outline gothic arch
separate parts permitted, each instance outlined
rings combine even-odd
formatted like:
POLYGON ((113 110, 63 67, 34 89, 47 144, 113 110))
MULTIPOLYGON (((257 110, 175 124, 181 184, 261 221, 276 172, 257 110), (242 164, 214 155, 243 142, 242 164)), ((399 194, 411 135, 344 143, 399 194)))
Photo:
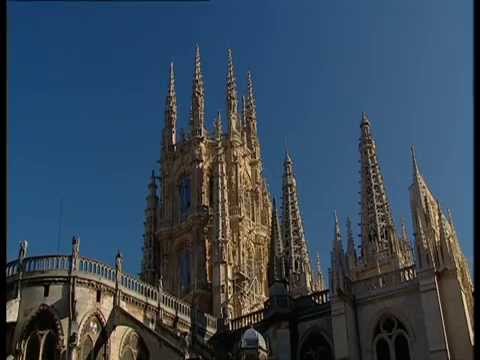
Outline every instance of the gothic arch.
POLYGON ((20 332, 22 334, 18 343, 17 348, 23 355, 22 359, 25 358, 28 346, 33 346, 41 352, 45 351, 52 360, 59 359, 64 355, 65 348, 64 341, 64 334, 61 322, 57 312, 53 307, 42 303, 32 315, 28 319, 20 332), (36 342, 39 343, 35 345, 31 345, 36 342))
POLYGON ((79 335, 83 334, 84 328, 85 330, 86 323, 89 318, 93 316, 96 316, 103 327, 105 327, 107 322, 106 318, 105 317, 102 312, 98 309, 96 309, 96 310, 88 312, 85 313, 82 318, 79 325, 79 335))
POLYGON ((368 339, 373 339, 376 327, 380 320, 384 317, 389 315, 394 317, 398 319, 405 327, 408 333, 411 340, 415 341, 416 338, 415 333, 410 321, 403 311, 399 309, 390 307, 384 307, 374 313, 374 316, 371 317, 367 328, 368 339))
MULTIPOLYGON (((96 341, 100 338, 105 336, 104 330, 106 326, 107 322, 104 316, 100 310, 96 309, 95 311, 87 312, 82 318, 79 328, 78 348, 79 352, 79 359, 83 359, 86 346, 89 340, 91 343, 91 350, 93 350, 95 346, 96 341), (91 323, 94 318, 99 325, 99 329, 93 329, 87 326, 93 326, 97 327, 95 322, 91 323)), ((102 354, 106 359, 110 353, 110 337, 105 337, 102 342, 104 344, 101 349, 97 356, 97 359, 101 359, 102 354)))
POLYGON ((119 351, 118 355, 120 360, 147 360, 150 358, 148 349, 144 341, 138 332, 131 328, 129 328, 122 337, 120 344, 119 351))
MULTIPOLYGON (((303 360, 305 359, 309 359, 309 357, 305 357, 305 353, 309 350, 307 348, 311 343, 323 345, 323 351, 322 355, 317 359, 327 360, 334 359, 334 349, 333 344, 330 338, 323 329, 322 329, 317 325, 313 325, 302 335, 298 343, 297 352, 297 359, 303 360)), ((312 360, 317 358, 313 357, 312 360)))
POLYGON ((413 345, 414 340, 413 333, 407 322, 400 316, 391 311, 383 311, 380 315, 375 317, 373 331, 369 332, 371 340, 368 341, 370 348, 368 349, 369 353, 369 357, 373 360, 409 360, 414 358, 413 345))

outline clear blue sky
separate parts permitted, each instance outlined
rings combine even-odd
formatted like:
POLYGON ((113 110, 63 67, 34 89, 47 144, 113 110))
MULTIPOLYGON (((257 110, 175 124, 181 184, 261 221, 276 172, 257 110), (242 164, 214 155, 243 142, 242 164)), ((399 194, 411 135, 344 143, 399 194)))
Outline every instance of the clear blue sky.
POLYGON ((421 170, 443 206, 452 208, 461 244, 471 262, 473 251, 473 21, 471 1, 304 1, 294 2, 266 1, 113 3, 77 2, 8 3, 8 260, 15 258, 20 240, 28 239, 32 255, 56 253, 60 198, 64 198, 61 252, 69 252, 72 233, 81 234, 81 254, 112 263, 118 247, 124 252, 127 271, 137 273, 140 268, 144 210, 148 178, 159 157, 169 62, 175 61, 181 126, 186 126, 190 101, 195 42, 201 46, 207 100, 206 105, 208 126, 211 130, 216 112, 225 109, 226 49, 232 47, 241 92, 246 90, 246 70, 252 69, 257 99, 259 128, 266 178, 275 197, 280 197, 285 138, 293 158, 305 226, 312 256, 319 250, 325 271, 330 264, 329 254, 333 235, 333 209, 337 209, 344 232, 347 214, 359 223, 359 126, 362 110, 369 114, 377 144, 379 159, 396 221, 405 216, 412 237, 408 187, 411 181, 410 145, 415 144, 421 170))

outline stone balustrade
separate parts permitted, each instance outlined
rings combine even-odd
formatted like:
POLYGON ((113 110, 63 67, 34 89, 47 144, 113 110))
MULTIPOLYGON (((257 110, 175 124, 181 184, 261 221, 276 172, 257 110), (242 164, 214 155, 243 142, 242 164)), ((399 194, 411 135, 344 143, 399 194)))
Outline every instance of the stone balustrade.
MULTIPOLYGON (((95 260, 80 256, 76 258, 75 267, 72 267, 72 256, 62 255, 52 255, 50 256, 44 256, 28 257, 23 260, 23 274, 32 274, 36 272, 46 276, 52 275, 57 276, 75 276, 82 277, 83 274, 87 275, 90 280, 93 274, 94 280, 111 287, 115 287, 117 272, 114 267, 95 260)), ((156 288, 126 273, 120 273, 118 286, 120 291, 143 302, 150 303, 154 302, 155 306, 160 306, 159 311, 168 313, 174 317, 177 316, 188 324, 191 322, 192 309, 190 304, 179 299, 163 290, 161 292, 156 288)), ((206 330, 211 334, 215 333, 217 328, 217 319, 211 314, 197 313, 198 325, 206 330)), ((8 263, 6 266, 6 274, 7 282, 19 274, 21 265, 18 259, 8 263)))
POLYGON ((329 291, 328 289, 325 290, 313 293, 309 295, 313 302, 317 304, 321 305, 329 303, 330 300, 329 291))
POLYGON ((397 287, 410 282, 416 279, 416 275, 415 266, 413 265, 401 269, 378 275, 362 280, 353 283, 353 290, 356 295, 373 294, 371 293, 375 291, 381 289, 393 289, 397 287))
POLYGON ((261 321, 264 319, 264 310, 262 309, 242 316, 232 320, 230 323, 230 330, 236 330, 244 328, 261 321))

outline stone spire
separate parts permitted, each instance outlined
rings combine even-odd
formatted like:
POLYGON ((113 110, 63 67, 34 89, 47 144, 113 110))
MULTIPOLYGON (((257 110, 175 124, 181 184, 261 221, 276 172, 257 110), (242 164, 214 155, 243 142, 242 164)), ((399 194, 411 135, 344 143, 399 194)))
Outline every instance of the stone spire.
POLYGON ((441 209, 440 203, 438 199, 436 199, 437 205, 437 209, 438 215, 437 213, 439 236, 439 240, 440 258, 441 258, 440 262, 443 266, 448 267, 454 264, 454 260, 452 254, 450 243, 445 224, 443 215, 441 209))
POLYGON ((241 139, 241 129, 240 118, 238 112, 238 98, 236 81, 234 69, 232 53, 231 49, 228 49, 228 60, 227 83, 227 109, 229 129, 229 135, 231 139, 234 138, 241 139))
POLYGON ((243 146, 248 146, 247 139, 247 132, 246 113, 246 99, 244 95, 242 97, 242 104, 241 123, 241 131, 242 143, 245 145, 243 146))
POLYGON ((417 262, 417 268, 421 269, 433 267, 434 264, 433 261, 432 251, 425 235, 422 224, 419 214, 417 214, 415 223, 417 230, 415 233, 416 250, 417 262))
POLYGON ((322 269, 321 266, 320 255, 317 251, 316 256, 316 291, 321 291, 325 289, 326 288, 325 283, 325 281, 322 269))
POLYGON ((147 282, 153 284, 157 282, 157 272, 155 268, 155 236, 157 225, 157 217, 158 201, 156 179, 154 171, 153 169, 148 186, 148 194, 146 198, 145 218, 144 225, 144 243, 143 248, 142 271, 142 279, 147 282))
POLYGON ((272 207, 271 222, 271 238, 270 245, 269 258, 268 275, 269 287, 271 287, 276 283, 286 283, 285 272, 285 265, 283 259, 283 247, 281 235, 280 223, 278 219, 276 204, 275 199, 273 199, 272 207))
POLYGON ((381 254, 383 257, 398 256, 395 252, 398 242, 393 219, 382 175, 377 158, 375 142, 372 135, 370 122, 366 114, 362 113, 361 134, 359 146, 359 150, 361 155, 361 220, 362 252, 364 257, 363 261, 369 267, 375 265, 381 254))
POLYGON ((193 80, 192 91, 191 119, 191 129, 193 137, 203 137, 206 131, 205 128, 205 94, 203 78, 201 68, 200 50, 198 44, 196 47, 195 63, 193 80))
POLYGON ((408 235, 408 233, 405 220, 403 217, 401 220, 401 232, 400 247, 404 258, 404 262, 406 266, 414 264, 413 263, 413 251, 408 235))
POLYGON ((355 246, 353 234, 351 221, 350 217, 347 217, 347 223, 346 221, 347 231, 347 250, 346 254, 347 260, 347 264, 346 262, 348 272, 350 277, 353 278, 356 266, 357 266, 357 260, 358 260, 356 251, 355 246))
POLYGON ((295 177, 293 171, 293 163, 288 153, 286 153, 284 164, 283 187, 283 204, 282 233, 285 247, 287 271, 290 287, 291 296, 300 296, 305 295, 311 292, 312 274, 306 239, 304 235, 303 222, 300 211, 295 177))
POLYGON ((334 229, 334 235, 332 244, 331 259, 331 289, 334 295, 340 291, 344 291, 344 281, 345 271, 344 254, 342 242, 341 237, 341 233, 336 211, 334 213, 335 224, 334 229))
POLYGON ((254 93, 252 76, 250 71, 248 71, 247 76, 247 83, 248 91, 247 89, 246 115, 247 137, 248 145, 251 150, 255 150, 258 145, 257 123, 256 108, 256 102, 254 93))
POLYGON ((229 279, 229 253, 230 231, 228 200, 228 195, 225 158, 222 142, 222 125, 220 113, 219 112, 216 121, 216 137, 217 143, 216 156, 214 168, 213 212, 214 222, 214 253, 213 284, 213 292, 214 296, 213 303, 213 311, 215 316, 220 317, 227 317, 227 314, 231 314, 231 305, 229 302, 231 287, 229 279))
POLYGON ((173 149, 176 142, 176 133, 177 111, 177 103, 175 85, 174 65, 172 61, 170 64, 170 71, 169 80, 168 91, 166 99, 165 114, 165 120, 163 134, 163 141, 162 148, 167 151, 173 149))

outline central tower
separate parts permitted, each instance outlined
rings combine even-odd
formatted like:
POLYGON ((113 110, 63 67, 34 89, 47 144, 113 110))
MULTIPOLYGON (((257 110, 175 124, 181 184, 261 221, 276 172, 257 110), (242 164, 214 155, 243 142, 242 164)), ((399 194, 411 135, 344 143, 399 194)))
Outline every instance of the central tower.
POLYGON ((239 97, 232 53, 228 49, 226 96, 226 115, 228 132, 224 134, 220 112, 216 119, 215 134, 210 135, 206 128, 205 90, 201 66, 200 50, 197 45, 195 57, 189 129, 177 139, 177 106, 174 69, 171 63, 167 96, 160 162, 160 175, 151 177, 147 201, 142 269, 142 278, 155 286, 162 277, 164 289, 218 317, 225 316, 236 317, 261 308, 268 294, 267 263, 269 256, 270 226, 272 206, 264 177, 257 128, 256 104, 251 73, 247 73, 247 89, 240 113, 239 108, 239 97))

